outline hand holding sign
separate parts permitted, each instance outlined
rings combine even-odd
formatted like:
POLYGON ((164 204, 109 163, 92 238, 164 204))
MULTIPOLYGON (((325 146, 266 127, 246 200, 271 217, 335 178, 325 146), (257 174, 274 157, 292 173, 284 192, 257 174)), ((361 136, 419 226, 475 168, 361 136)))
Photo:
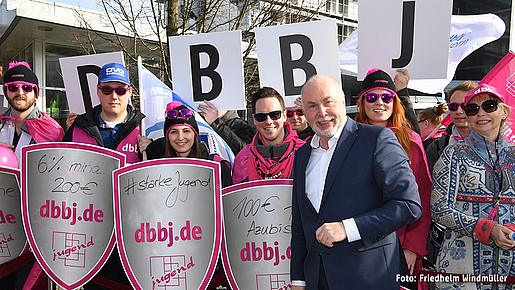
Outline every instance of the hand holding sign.
POLYGON ((73 143, 42 143, 22 147, 22 192, 23 222, 29 243, 39 263, 44 270, 57 284, 66 289, 74 289, 80 287, 96 275, 107 259, 114 246, 114 230, 112 184, 111 171, 125 164, 125 156, 117 152, 96 146, 73 143))
POLYGON ((222 224, 219 163, 191 158, 168 158, 138 163, 115 171, 115 213, 117 242, 123 265, 134 288, 139 289, 153 289, 178 287, 196 289, 206 289, 214 272, 221 242, 222 224))

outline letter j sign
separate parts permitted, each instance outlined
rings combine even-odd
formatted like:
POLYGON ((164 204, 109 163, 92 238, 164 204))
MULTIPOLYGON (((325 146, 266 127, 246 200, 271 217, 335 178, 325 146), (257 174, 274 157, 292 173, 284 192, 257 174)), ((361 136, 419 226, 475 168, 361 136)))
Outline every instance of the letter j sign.
POLYGON ((366 76, 366 72, 373 68, 380 68, 386 71, 393 77, 396 73, 395 69, 408 68, 411 79, 447 79, 447 72, 449 45, 450 25, 452 9, 452 1, 444 0, 384 0, 380 1, 370 0, 360 0, 359 15, 358 66, 358 80, 362 80, 366 76))

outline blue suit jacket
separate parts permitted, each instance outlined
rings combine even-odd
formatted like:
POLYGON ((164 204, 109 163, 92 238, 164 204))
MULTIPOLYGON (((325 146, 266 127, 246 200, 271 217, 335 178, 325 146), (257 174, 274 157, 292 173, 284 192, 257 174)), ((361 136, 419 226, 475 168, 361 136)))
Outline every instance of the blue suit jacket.
POLYGON ((307 289, 317 289, 320 263, 323 263, 327 281, 331 289, 399 289, 399 284, 396 280, 396 274, 407 274, 406 263, 396 231, 419 218, 422 210, 416 182, 408 163, 408 157, 391 130, 383 127, 360 124, 348 118, 337 144, 328 170, 320 209, 317 213, 305 193, 305 173, 311 152, 311 144, 306 144, 297 150, 293 169, 294 179, 292 210, 291 280, 306 280, 307 289), (332 248, 326 247, 316 241, 315 232, 323 223, 341 221, 349 218, 354 218, 362 239, 354 242, 343 241, 334 244, 332 248))

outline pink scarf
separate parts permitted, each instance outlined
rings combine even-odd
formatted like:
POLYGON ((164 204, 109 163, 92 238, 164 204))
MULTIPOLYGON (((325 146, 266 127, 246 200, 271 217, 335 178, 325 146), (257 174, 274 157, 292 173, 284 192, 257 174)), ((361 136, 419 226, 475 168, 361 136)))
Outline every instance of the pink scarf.
POLYGON ((51 142, 61 141, 64 136, 64 131, 62 127, 52 118, 47 115, 42 111, 43 117, 35 119, 26 120, 18 119, 8 116, 0 115, 0 122, 6 118, 7 122, 22 121, 26 123, 30 134, 34 140, 38 143, 51 142))

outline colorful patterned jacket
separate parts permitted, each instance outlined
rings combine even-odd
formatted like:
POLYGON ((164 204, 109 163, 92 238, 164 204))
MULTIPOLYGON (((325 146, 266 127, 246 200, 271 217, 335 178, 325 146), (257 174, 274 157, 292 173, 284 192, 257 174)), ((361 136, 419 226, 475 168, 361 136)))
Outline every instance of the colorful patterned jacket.
MULTIPOLYGON (((494 275, 511 276, 515 275, 515 251, 499 249, 490 237, 490 233, 494 225, 498 223, 515 230, 515 176, 513 168, 515 164, 515 147, 501 136, 496 144, 482 137, 473 130, 464 143, 448 146, 434 166, 431 202, 431 209, 434 220, 448 228, 437 261, 437 270, 441 272, 480 275, 494 275), (499 210, 493 210, 497 195, 499 210)), ((455 283, 439 284, 442 289, 511 289, 512 285, 497 284, 455 283)))

